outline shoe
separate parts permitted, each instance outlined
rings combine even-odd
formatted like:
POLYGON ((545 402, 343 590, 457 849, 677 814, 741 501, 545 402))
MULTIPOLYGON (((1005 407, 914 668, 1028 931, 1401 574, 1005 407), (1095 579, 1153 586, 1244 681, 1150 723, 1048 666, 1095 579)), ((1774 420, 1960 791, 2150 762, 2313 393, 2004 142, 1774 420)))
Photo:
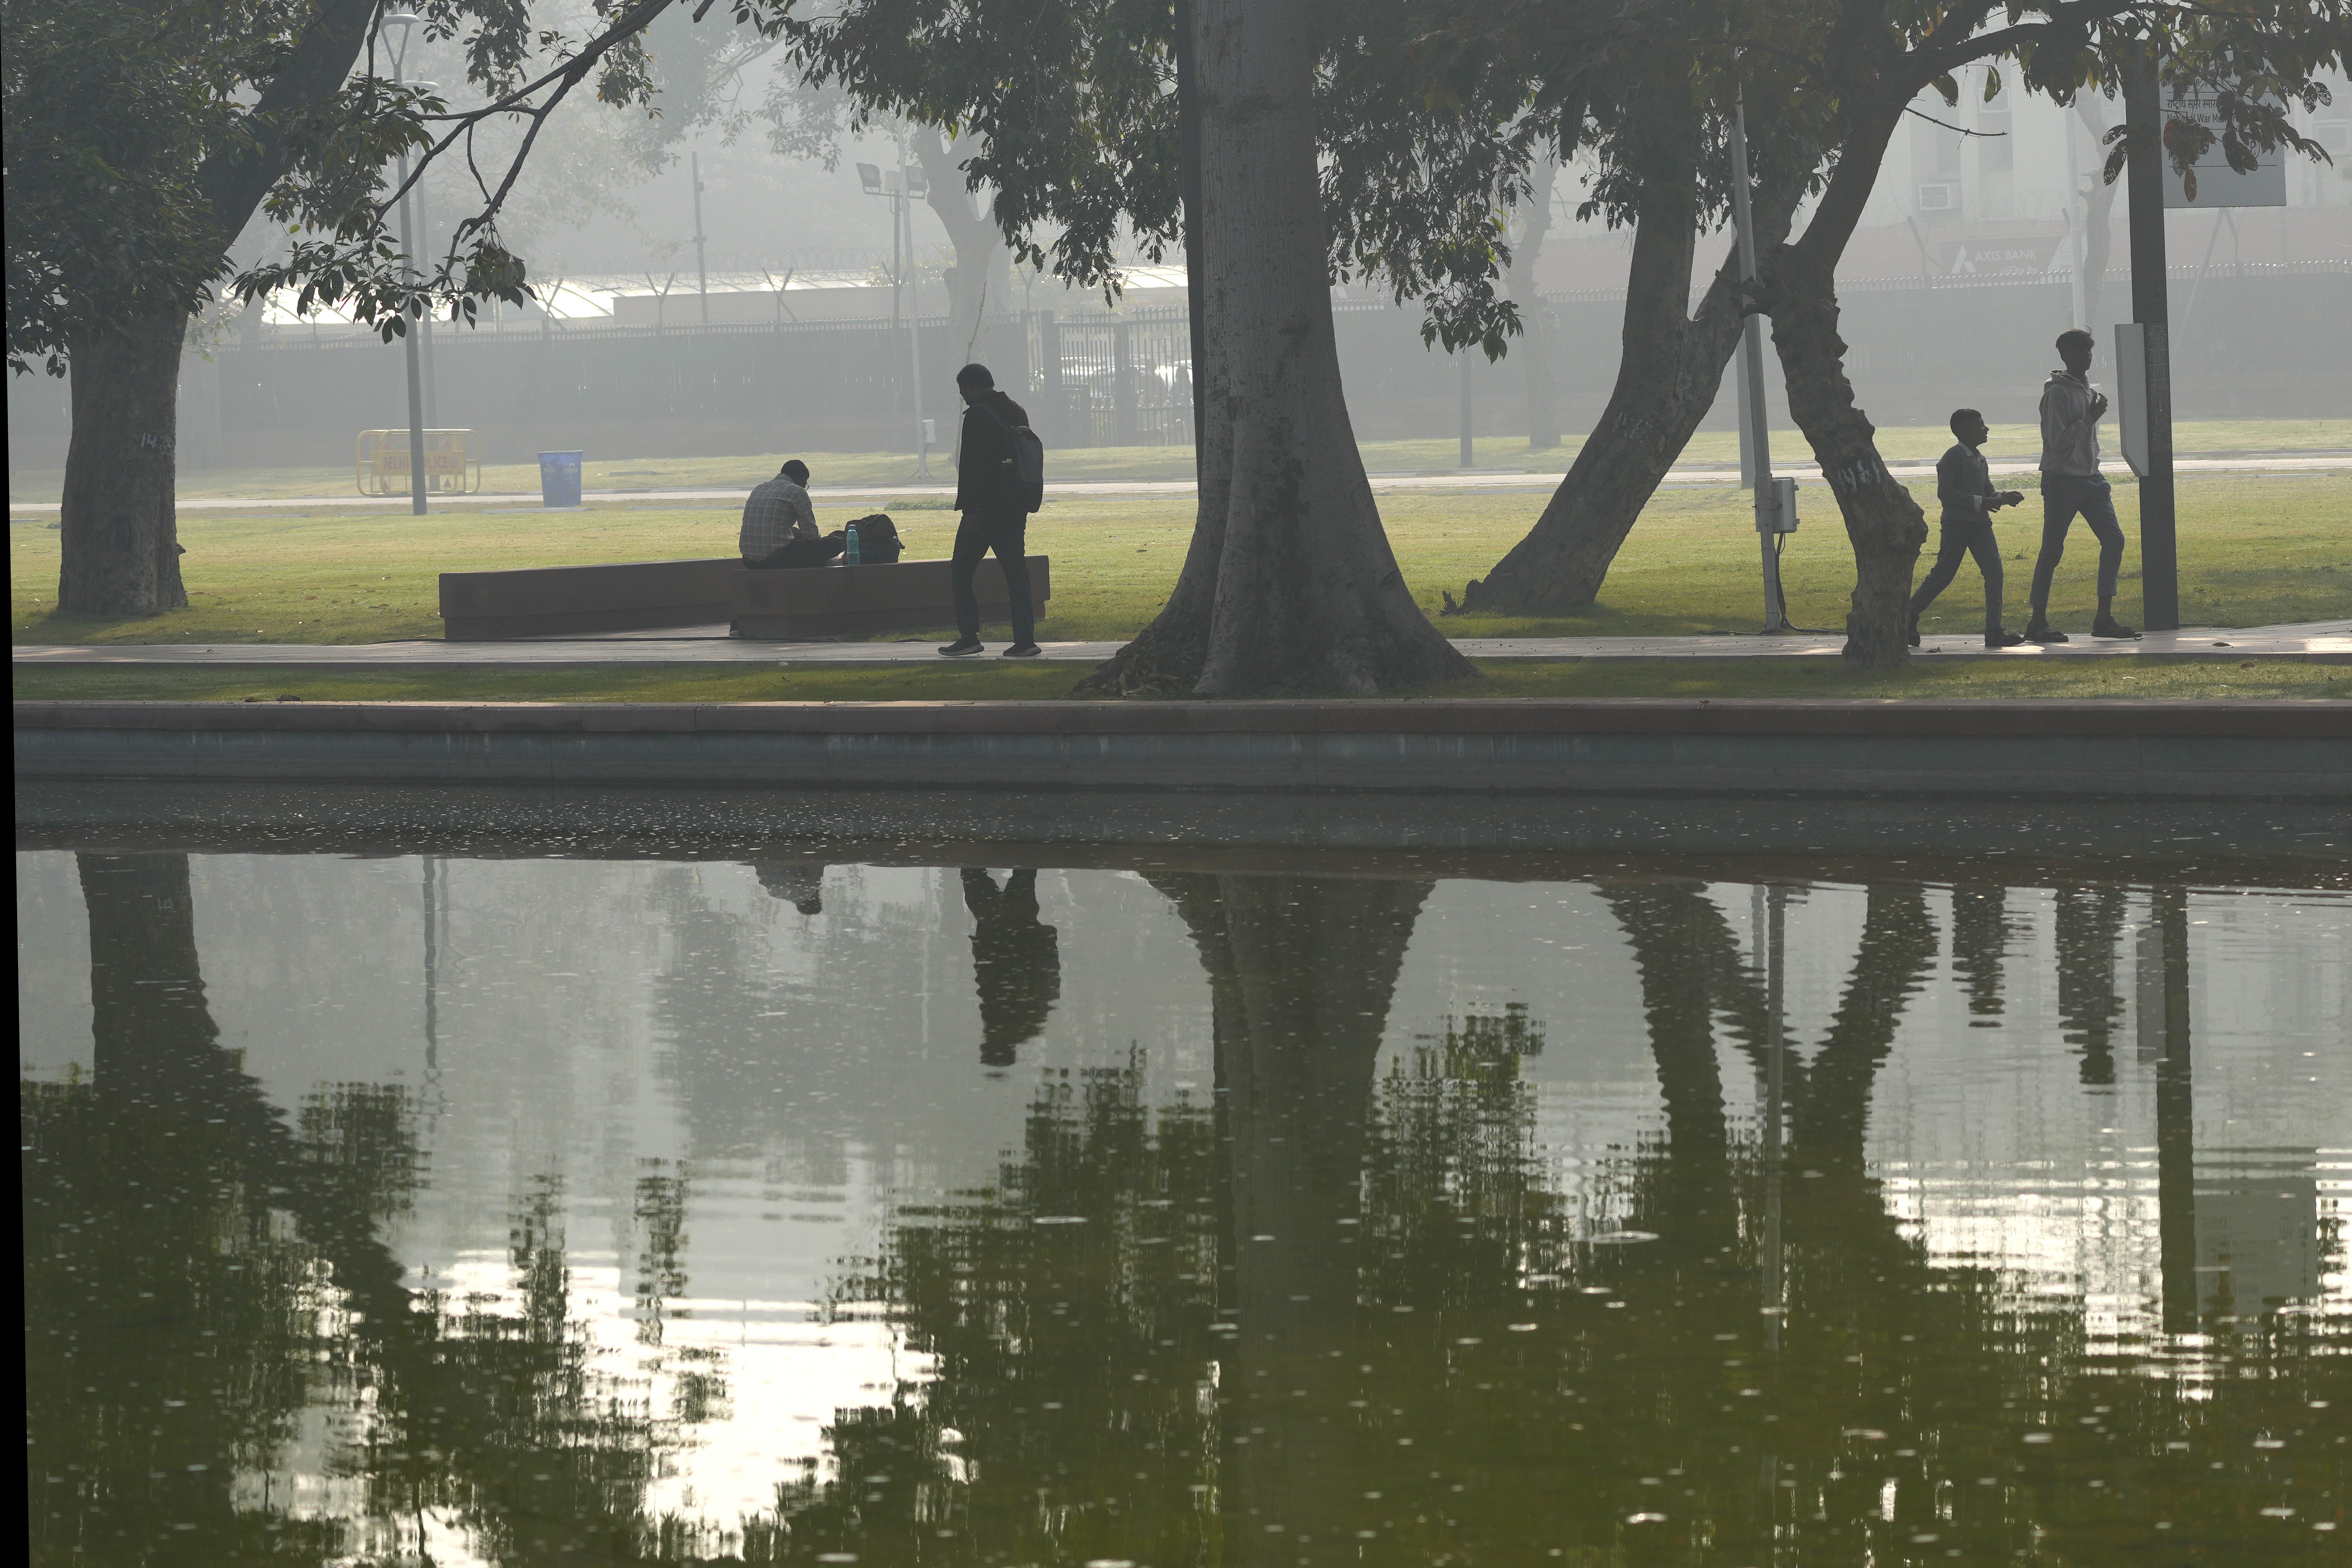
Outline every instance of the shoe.
POLYGON ((1909 646, 1916 648, 1921 646, 1922 639, 1917 618, 1913 618, 1908 624, 1907 634, 1909 646))
POLYGON ((976 637, 961 637, 955 642, 940 647, 937 651, 945 657, 967 657, 984 652, 984 645, 976 637))
POLYGON ((2027 639, 2020 635, 2009 633, 2003 630, 1987 632, 1984 638, 1984 646, 1989 648, 2005 648, 2022 645, 2027 639))
POLYGON ((2117 640, 2139 640, 2141 633, 2116 620, 2109 615, 2095 619, 2090 634, 2096 638, 2117 640))
POLYGON ((2065 634, 2053 630, 2046 624, 2036 622, 2029 626, 2023 636, 2023 640, 2042 645, 2061 645, 2071 641, 2065 634))
POLYGON ((1027 658, 1038 657, 1041 651, 1039 646, 1034 642, 1023 642, 1004 649, 1001 657, 1014 658, 1027 658))

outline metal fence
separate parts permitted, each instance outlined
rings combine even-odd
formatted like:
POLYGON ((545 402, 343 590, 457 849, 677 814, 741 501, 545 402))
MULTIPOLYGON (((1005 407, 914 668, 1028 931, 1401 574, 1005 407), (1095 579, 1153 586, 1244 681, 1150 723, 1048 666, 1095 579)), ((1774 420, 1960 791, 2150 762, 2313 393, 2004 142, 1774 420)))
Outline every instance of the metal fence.
POLYGON ((1193 439, 1192 351, 1188 314, 1181 308, 1155 308, 1056 318, 1050 312, 1034 312, 1023 322, 1027 346, 1026 365, 1037 367, 1030 381, 1030 410, 1044 434, 1057 432, 1065 447, 1190 445, 1193 439))
MULTIPOLYGON (((918 417, 953 428, 952 372, 971 345, 950 343, 943 318, 917 321, 923 376, 917 385, 909 323, 883 321, 659 327, 514 322, 435 333, 429 422, 480 431, 485 461, 527 461, 536 450, 588 449, 606 458, 911 449, 918 417)), ((1841 329, 1860 400, 1881 423, 1939 423, 1952 405, 1978 405, 1997 421, 2028 417, 2055 336, 2072 313, 2067 280, 2048 276, 1843 283, 1841 329)), ((2352 265, 2324 262, 2172 271, 2176 407, 2182 417, 2352 415, 2352 265)), ((185 467, 341 464, 357 430, 406 425, 403 353, 369 336, 294 331, 186 362, 181 408, 181 452, 185 467)), ((989 321, 976 348, 1053 447, 1187 445, 1192 440, 1190 331, 1181 307, 1030 313, 989 321)), ((1418 311, 1350 301, 1335 307, 1335 331, 1351 420, 1362 439, 1447 437, 1458 427, 1463 363, 1422 343, 1418 311)), ((1570 433, 1599 416, 1622 360, 1622 292, 1548 296, 1559 416, 1570 433)), ((9 378, 11 466, 61 467, 68 428, 63 383, 39 376, 9 378)), ((1524 372, 1530 339, 1498 364, 1474 355, 1467 371, 1481 435, 1525 434, 1524 372)), ((2111 272, 2102 284, 2101 320, 2128 313, 2127 274, 2111 272)), ((1727 394, 1710 423, 1729 422, 1727 394)))

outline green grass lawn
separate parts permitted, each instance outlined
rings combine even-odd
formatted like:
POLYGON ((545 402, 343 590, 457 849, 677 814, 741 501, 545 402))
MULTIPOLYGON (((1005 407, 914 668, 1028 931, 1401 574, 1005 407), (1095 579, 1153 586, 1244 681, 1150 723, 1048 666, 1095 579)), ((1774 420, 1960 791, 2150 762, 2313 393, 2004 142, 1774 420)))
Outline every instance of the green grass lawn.
MULTIPOLYGON (((737 509, 719 504, 704 510, 611 506, 560 515, 452 509, 427 516, 321 510, 236 515, 189 513, 181 521, 191 607, 157 616, 105 621, 54 617, 58 533, 40 519, 11 523, 11 635, 17 643, 350 643, 439 637, 436 576, 440 571, 719 555, 734 551, 737 509)), ((2352 616, 2352 474, 2190 476, 2179 484, 2183 619, 2191 625, 2242 626, 2352 616)), ((1454 637, 1748 632, 1761 623, 1759 570, 1746 496, 1712 488, 1670 488, 1653 500, 1592 610, 1567 616, 1448 616, 1444 627, 1454 637)), ((1055 591, 1038 631, 1047 640, 1114 640, 1132 636, 1160 606, 1180 566, 1194 517, 1191 501, 1174 498, 1087 498, 1053 500, 1031 525, 1031 549, 1053 556, 1055 591)), ((1548 498, 1537 489, 1498 493, 1390 492, 1381 499, 1383 516, 1406 581, 1430 614, 1525 534, 1548 498)), ((1812 488, 1800 494, 1808 520, 1783 553, 1783 577, 1796 625, 1842 627, 1853 574, 1850 549, 1824 497, 1812 488)), ((2096 553, 2079 528, 2053 595, 2053 616, 2062 627, 2087 625, 2096 553)), ((2019 626, 2039 528, 2032 502, 1998 521, 2008 562, 2011 625, 2019 626)), ((1970 564, 1927 617, 1927 630, 1967 632, 1980 621, 1980 587, 1970 564)), ((935 508, 898 512, 912 555, 943 556, 952 538, 954 516, 935 508)), ((2124 483, 2115 492, 2126 532, 2137 534, 2137 489, 2124 483)), ((2126 558, 2123 607, 2137 615, 2137 549, 2126 558)))
MULTIPOLYGON (((573 667, 346 671, 309 666, 261 671, 177 667, 16 667, 13 684, 18 700, 339 700, 730 702, 772 700, 847 701, 1054 700, 1066 697, 1083 665, 988 662, 882 667, 573 667)), ((1482 660, 1483 680, 1398 694, 1405 697, 2100 699, 2105 698, 2352 698, 2352 668, 2284 661, 2027 660, 1937 662, 1929 659, 1887 674, 1855 674, 1832 660, 1534 662, 1482 660)))
MULTIPOLYGON (((810 464, 817 486, 895 486, 910 480, 914 463, 908 453, 778 453, 731 457, 590 458, 583 462, 583 487, 593 491, 746 487, 772 475, 787 456, 799 455, 810 464)), ((2176 425, 2176 449, 2184 458, 2216 452, 2305 451, 2352 448, 2352 419, 2189 421, 2176 425)), ((183 472, 177 492, 183 499, 357 496, 352 467, 338 465, 183 472)), ((1056 448, 1048 455, 1048 472, 1055 480, 1158 480, 1192 478, 1192 455, 1189 447, 1056 448)), ((1454 471, 1460 461, 1456 438, 1362 443, 1364 466, 1375 473, 1454 471)), ((1536 452, 1519 437, 1482 437, 1474 443, 1474 466, 1562 475, 1582 442, 1580 435, 1556 447, 1536 452)), ((1949 446, 1952 437, 1942 426, 1882 427, 1877 433, 1881 454, 1892 460, 1933 459, 1949 446)), ((21 469, 9 474, 10 501, 54 503, 61 491, 61 470, 21 469)), ((1689 443, 1680 461, 1694 465, 1737 463, 1738 434, 1729 430, 1700 432, 1689 443)), ((486 464, 483 476, 485 492, 537 494, 540 477, 535 464, 486 464)), ((1987 450, 1995 457, 2033 457, 2039 449, 2036 426, 1996 426, 1987 450)), ((1801 434, 1792 429, 1772 432, 1773 451, 1787 459, 1808 453, 1801 434)), ((944 483, 952 476, 944 457, 933 454, 933 473, 944 483)))

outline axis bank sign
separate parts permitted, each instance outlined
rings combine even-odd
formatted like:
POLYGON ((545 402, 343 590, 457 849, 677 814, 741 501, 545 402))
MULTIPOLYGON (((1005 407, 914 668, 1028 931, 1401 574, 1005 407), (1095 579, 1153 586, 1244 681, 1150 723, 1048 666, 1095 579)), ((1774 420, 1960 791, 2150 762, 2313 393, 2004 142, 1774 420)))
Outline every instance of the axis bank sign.
POLYGON ((2037 274, 2050 272, 2065 239, 2063 232, 2051 235, 2011 237, 1982 237, 1942 239, 1938 247, 1938 260, 1943 271, 1949 275, 2037 274))

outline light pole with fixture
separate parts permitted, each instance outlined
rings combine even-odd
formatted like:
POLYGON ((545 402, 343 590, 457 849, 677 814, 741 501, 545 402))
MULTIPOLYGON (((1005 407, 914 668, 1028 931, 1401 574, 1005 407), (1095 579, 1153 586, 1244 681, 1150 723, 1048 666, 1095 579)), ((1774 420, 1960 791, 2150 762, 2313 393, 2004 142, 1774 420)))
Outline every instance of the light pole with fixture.
POLYGON ((698 152, 690 153, 690 177, 693 196, 694 237, 698 257, 698 286, 700 321, 706 327, 709 322, 707 261, 701 197, 705 187, 699 178, 698 152))
MULTIPOLYGON (((412 515, 427 513, 425 463, 425 417, 420 355, 422 331, 421 312, 418 323, 403 332, 406 375, 412 515)), ((404 188, 408 182, 408 162, 404 152, 398 155, 397 167, 402 192, 398 205, 399 237, 407 271, 412 279, 416 276, 414 258, 410 196, 404 188)), ((379 26, 399 28, 399 43, 394 54, 394 85, 404 85, 404 57, 415 26, 421 20, 415 13, 402 11, 384 15, 379 26)), ((415 83, 428 89, 433 83, 415 83)))
MULTIPOLYGON (((1755 524, 1759 538, 1765 601, 1765 632, 1778 634, 1794 629, 1788 622, 1779 565, 1780 550, 1787 533, 1795 530, 1794 481, 1780 481, 1774 476, 1769 444, 1769 410, 1765 392, 1761 321, 1751 294, 1746 303, 1739 352, 1742 479, 1753 487, 1755 524)), ((1759 282, 1759 261, 1751 203, 1743 90, 1736 94, 1730 147, 1733 167, 1733 206, 1741 282, 1751 292, 1759 282)))
POLYGON ((907 162, 904 134, 898 139, 898 169, 887 174, 876 163, 856 163, 864 195, 884 196, 890 203, 893 225, 893 324, 899 315, 898 286, 901 274, 900 224, 904 222, 908 292, 906 314, 909 335, 914 417, 918 466, 914 478, 927 479, 933 477, 928 468, 928 448, 922 416, 922 382, 918 302, 914 288, 910 202, 916 196, 927 195, 927 183, 919 166, 910 170, 907 162))

